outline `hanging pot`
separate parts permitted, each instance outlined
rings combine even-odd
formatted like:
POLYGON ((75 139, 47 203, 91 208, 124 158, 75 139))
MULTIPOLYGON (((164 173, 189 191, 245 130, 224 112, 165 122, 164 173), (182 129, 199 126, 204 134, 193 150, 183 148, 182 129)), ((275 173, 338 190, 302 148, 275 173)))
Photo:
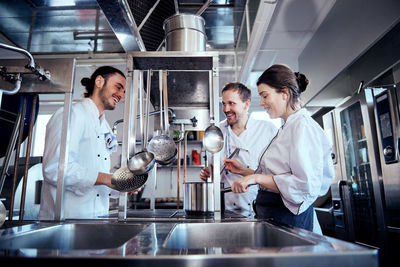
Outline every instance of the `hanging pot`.
POLYGON ((206 44, 207 38, 205 32, 205 21, 201 16, 193 14, 187 14, 179 13, 181 14, 176 14, 168 18, 164 21, 163 26, 165 33, 166 51, 182 51, 191 52, 202 51, 206 51, 206 44))

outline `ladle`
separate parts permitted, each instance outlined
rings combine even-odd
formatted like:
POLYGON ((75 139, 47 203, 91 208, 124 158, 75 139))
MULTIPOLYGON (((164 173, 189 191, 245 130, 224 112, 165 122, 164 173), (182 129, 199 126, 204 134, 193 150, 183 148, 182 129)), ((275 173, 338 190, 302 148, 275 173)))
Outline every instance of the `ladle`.
MULTIPOLYGON (((140 123, 141 130, 141 134, 143 147, 141 151, 137 153, 130 159, 128 163, 128 167, 131 172, 136 175, 141 175, 149 172, 154 166, 155 162, 155 158, 153 153, 148 151, 147 150, 148 129, 149 119, 150 92, 151 82, 151 70, 148 70, 147 75, 146 101, 146 109, 145 114, 146 112, 145 121, 141 107, 140 109, 140 113, 141 125, 140 123)), ((143 99, 142 97, 142 93, 140 90, 140 102, 141 104, 143 99)))
POLYGON ((205 130, 203 138, 203 145, 206 151, 207 151, 213 154, 218 152, 221 151, 224 145, 224 139, 223 134, 220 128, 216 126, 215 127, 214 108, 214 99, 212 87, 212 83, 210 82, 209 86, 210 102, 210 121, 211 125, 205 130))
POLYGON ((152 138, 149 143, 148 150, 154 154, 156 162, 162 165, 167 165, 173 162, 177 153, 176 145, 173 139, 169 136, 168 129, 168 115, 167 92, 167 81, 166 72, 159 70, 160 90, 160 110, 162 110, 162 102, 164 102, 164 114, 160 112, 160 122, 161 134, 152 138), (164 121, 163 123, 162 116, 164 115, 164 121))

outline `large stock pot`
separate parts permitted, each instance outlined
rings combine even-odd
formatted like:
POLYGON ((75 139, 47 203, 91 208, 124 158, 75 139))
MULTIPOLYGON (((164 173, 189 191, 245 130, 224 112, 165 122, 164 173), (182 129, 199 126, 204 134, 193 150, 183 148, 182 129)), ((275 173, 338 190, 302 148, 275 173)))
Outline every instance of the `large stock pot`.
POLYGON ((214 188, 214 184, 210 182, 211 183, 203 182, 188 182, 184 184, 184 209, 187 215, 212 215, 214 212, 214 196, 213 192, 214 188))
POLYGON ((205 23, 204 19, 200 15, 179 13, 172 16, 168 18, 164 21, 163 26, 165 33, 166 51, 189 51, 193 52, 202 51, 206 51, 206 44, 205 23))

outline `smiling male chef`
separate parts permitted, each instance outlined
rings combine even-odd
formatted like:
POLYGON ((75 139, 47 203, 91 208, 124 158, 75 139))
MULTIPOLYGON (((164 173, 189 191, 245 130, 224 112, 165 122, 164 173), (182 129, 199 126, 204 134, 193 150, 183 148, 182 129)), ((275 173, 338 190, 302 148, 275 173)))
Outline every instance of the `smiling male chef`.
MULTIPOLYGON (((223 160, 231 155, 236 148, 239 148, 239 153, 232 157, 253 169, 257 169, 259 157, 263 150, 277 133, 277 129, 274 124, 268 121, 255 119, 251 117, 248 111, 251 103, 251 90, 241 83, 228 83, 222 90, 222 109, 227 118, 219 124, 224 136, 224 148, 220 157, 222 166, 223 160)), ((225 209, 230 210, 247 217, 254 217, 254 212, 251 203, 256 199, 258 188, 254 186, 249 188, 248 192, 241 194, 225 193, 225 209)), ((224 183, 224 187, 230 187, 234 180, 242 176, 225 171, 221 174, 221 182, 224 183)), ((200 179, 206 180, 210 175, 210 168, 204 167, 200 174, 200 179)))
MULTIPOLYGON (((104 110, 112 110, 124 98, 125 88, 125 75, 119 70, 110 66, 101 66, 88 78, 83 78, 80 83, 87 89, 83 99, 72 105, 70 123, 70 135, 68 144, 67 169, 64 178, 64 218, 94 218, 98 216, 108 214, 109 206, 109 200, 112 190, 110 168, 110 154, 117 150, 117 142, 105 117, 104 110)), ((54 220, 58 168, 61 138, 63 108, 55 112, 46 127, 45 145, 43 159, 43 180, 39 215, 38 220, 54 220)))

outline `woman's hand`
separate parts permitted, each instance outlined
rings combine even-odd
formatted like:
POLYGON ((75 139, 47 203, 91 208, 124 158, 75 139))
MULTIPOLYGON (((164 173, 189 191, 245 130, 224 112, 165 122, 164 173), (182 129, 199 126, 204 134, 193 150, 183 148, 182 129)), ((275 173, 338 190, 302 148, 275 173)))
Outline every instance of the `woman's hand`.
POLYGON ((247 175, 254 174, 254 170, 249 169, 249 168, 238 161, 233 159, 225 159, 224 162, 226 164, 226 168, 225 169, 233 173, 242 175, 243 176, 247 175))
POLYGON ((236 179, 234 182, 231 187, 233 193, 244 193, 248 191, 249 185, 255 184, 256 182, 256 175, 249 175, 236 179))
POLYGON ((235 180, 231 187, 233 193, 242 193, 247 192, 250 185, 257 184, 265 188, 267 188, 275 192, 279 193, 279 190, 274 181, 272 176, 271 175, 259 174, 251 174, 235 180))

